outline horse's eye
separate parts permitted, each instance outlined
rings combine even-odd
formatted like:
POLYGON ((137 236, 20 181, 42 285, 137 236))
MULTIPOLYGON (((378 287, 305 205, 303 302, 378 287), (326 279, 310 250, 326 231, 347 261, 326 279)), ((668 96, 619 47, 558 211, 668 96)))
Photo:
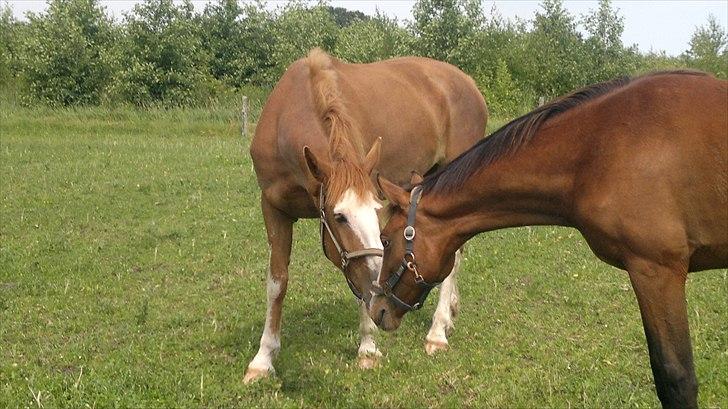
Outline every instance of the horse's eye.
POLYGON ((339 223, 346 223, 347 221, 347 219, 345 215, 341 213, 335 213, 334 216, 334 220, 339 223))
POLYGON ((382 244, 384 248, 388 248, 390 244, 390 243, 389 239, 385 236, 381 236, 380 239, 382 244))

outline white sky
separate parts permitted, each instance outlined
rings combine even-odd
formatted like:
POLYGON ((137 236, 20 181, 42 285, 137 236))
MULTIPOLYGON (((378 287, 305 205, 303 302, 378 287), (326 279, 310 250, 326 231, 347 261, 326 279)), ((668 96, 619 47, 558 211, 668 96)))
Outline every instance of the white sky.
MULTIPOLYGON (((622 39, 626 45, 637 44, 641 51, 656 51, 663 50, 672 55, 678 55, 687 49, 691 35, 697 26, 705 24, 709 14, 713 14, 724 28, 728 27, 728 0, 651 0, 617 0, 613 3, 625 20, 625 29, 622 39)), ((330 2, 331 6, 343 7, 353 10, 359 10, 367 14, 373 14, 377 8, 384 13, 397 18, 401 21, 411 19, 411 10, 414 0, 391 0, 387 1, 363 0, 339 0, 330 2)), ((489 13, 494 3, 499 12, 506 18, 519 17, 529 21, 539 8, 539 0, 484 0, 485 12, 489 13)), ((8 0, 16 17, 22 18, 27 11, 39 12, 46 8, 46 2, 42 0, 8 0)), ((598 0, 567 0, 564 5, 572 15, 579 17, 598 6, 598 0)), ((131 0, 102 0, 101 2, 114 17, 121 18, 124 11, 130 10, 137 1, 131 0)), ((203 9, 208 0, 194 0, 195 7, 199 11, 203 9)), ((285 4, 286 0, 275 0, 267 2, 271 8, 285 4)))

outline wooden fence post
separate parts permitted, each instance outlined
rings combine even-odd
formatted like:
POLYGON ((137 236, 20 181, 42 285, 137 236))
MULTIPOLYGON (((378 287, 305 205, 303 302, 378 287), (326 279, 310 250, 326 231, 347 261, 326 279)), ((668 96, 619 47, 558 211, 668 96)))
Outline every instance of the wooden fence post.
POLYGON ((248 134, 248 120, 249 106, 248 97, 244 95, 242 98, 242 128, 241 133, 243 138, 247 138, 248 134))

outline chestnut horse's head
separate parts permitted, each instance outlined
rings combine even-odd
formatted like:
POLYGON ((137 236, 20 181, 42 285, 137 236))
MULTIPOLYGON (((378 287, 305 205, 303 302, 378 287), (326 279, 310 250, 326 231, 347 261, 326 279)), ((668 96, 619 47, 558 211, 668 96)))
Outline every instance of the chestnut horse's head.
POLYGON ((369 300, 371 293, 371 284, 381 268, 382 252, 383 247, 380 238, 378 212, 383 205, 378 201, 376 191, 370 177, 379 159, 381 139, 377 139, 361 163, 352 163, 351 159, 347 160, 329 156, 325 158, 315 155, 309 147, 304 147, 304 155, 308 169, 318 184, 318 200, 322 246, 327 258, 343 271, 348 284, 355 296, 365 301, 369 300))
POLYGON ((418 212, 418 206, 422 193, 421 186, 416 186, 409 192, 383 178, 377 178, 380 188, 394 209, 392 215, 381 233, 381 238, 384 248, 384 254, 381 271, 373 288, 374 295, 369 303, 369 315, 378 326, 385 330, 394 330, 398 328, 405 313, 420 308, 432 288, 444 280, 452 269, 454 263, 457 246, 451 251, 447 245, 447 227, 444 223, 429 215, 422 209, 418 212))

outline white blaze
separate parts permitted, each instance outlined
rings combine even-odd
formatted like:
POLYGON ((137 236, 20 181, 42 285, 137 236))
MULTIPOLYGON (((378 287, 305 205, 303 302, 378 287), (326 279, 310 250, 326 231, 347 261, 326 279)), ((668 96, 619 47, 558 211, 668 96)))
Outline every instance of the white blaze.
MULTIPOLYGON (((341 199, 334 207, 334 213, 339 213, 345 216, 349 225, 361 243, 362 248, 373 248, 382 250, 383 248, 380 238, 380 234, 379 223, 376 211, 383 206, 376 200, 371 192, 367 192, 366 196, 362 198, 349 189, 342 195, 341 199)), ((382 257, 370 256, 366 256, 366 263, 371 270, 378 273, 381 268, 382 257)), ((347 249, 350 250, 359 250, 357 249, 347 249)))

